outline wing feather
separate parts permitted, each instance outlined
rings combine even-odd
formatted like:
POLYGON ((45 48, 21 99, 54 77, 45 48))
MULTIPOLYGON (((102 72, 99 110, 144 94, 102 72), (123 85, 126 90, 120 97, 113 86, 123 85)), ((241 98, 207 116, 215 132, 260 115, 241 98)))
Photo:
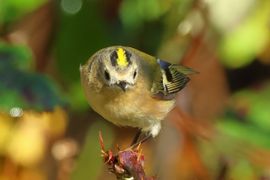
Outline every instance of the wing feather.
POLYGON ((158 65, 159 65, 156 71, 151 91, 154 97, 161 99, 168 100, 174 98, 177 92, 181 91, 186 85, 189 81, 190 79, 188 75, 197 73, 197 72, 188 67, 183 66, 179 65, 171 64, 167 62, 157 59, 158 65))

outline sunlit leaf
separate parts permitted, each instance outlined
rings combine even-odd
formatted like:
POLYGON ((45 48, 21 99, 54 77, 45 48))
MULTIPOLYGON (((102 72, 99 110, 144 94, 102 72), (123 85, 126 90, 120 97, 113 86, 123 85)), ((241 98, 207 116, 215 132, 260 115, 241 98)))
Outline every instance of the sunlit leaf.
POLYGON ((270 115, 269 106, 270 108, 270 103, 268 99, 259 99, 258 97, 258 100, 252 104, 252 105, 248 114, 248 119, 253 122, 258 126, 263 129, 270 132, 270 120, 269 122, 270 115))
POLYGON ((270 31, 268 26, 270 11, 270 1, 261 1, 252 14, 241 24, 230 32, 226 34, 221 42, 220 51, 222 58, 222 62, 227 66, 231 68, 238 68, 244 66, 248 64, 253 60, 254 60, 257 55, 262 52, 270 38, 270 31))
POLYGON ((257 126, 263 130, 268 131, 270 132, 270 123, 269 119, 270 117, 270 113, 269 109, 270 103, 269 101, 270 95, 269 81, 268 83, 264 83, 259 89, 250 89, 242 90, 236 93, 232 96, 232 107, 236 112, 237 113, 244 113, 245 118, 248 122, 252 123, 256 126, 257 126))
POLYGON ((251 163, 246 160, 242 160, 244 159, 237 161, 238 162, 233 162, 233 164, 230 170, 228 175, 228 179, 240 179, 251 180, 258 179, 258 177, 256 177, 255 172, 256 172, 254 167, 252 167, 251 163))
POLYGON ((65 133, 68 121, 68 118, 66 113, 62 108, 58 107, 55 107, 53 111, 47 112, 42 113, 40 116, 40 120, 45 130, 51 138, 57 138, 61 136, 65 133))
POLYGON ((12 136, 7 145, 7 151, 11 159, 17 163, 24 166, 30 166, 35 165, 40 162, 40 161, 43 157, 45 150, 46 145, 45 138, 42 131, 41 126, 39 126, 38 119, 39 118, 37 115, 36 119, 30 120, 30 118, 27 122, 23 122, 18 125, 12 132, 12 136))
POLYGON ((145 22, 148 21, 155 20, 165 13, 172 5, 175 1, 170 1, 150 0, 146 1, 142 0, 124 0, 121 5, 120 12, 120 16, 122 21, 126 27, 131 28, 136 28, 140 26, 145 22))
POLYGON ((237 120, 231 119, 224 119, 218 123, 218 129, 225 135, 240 142, 245 142, 245 143, 253 145, 270 149, 270 142, 269 140, 270 132, 264 131, 261 129, 257 127, 252 124, 237 122, 237 120))

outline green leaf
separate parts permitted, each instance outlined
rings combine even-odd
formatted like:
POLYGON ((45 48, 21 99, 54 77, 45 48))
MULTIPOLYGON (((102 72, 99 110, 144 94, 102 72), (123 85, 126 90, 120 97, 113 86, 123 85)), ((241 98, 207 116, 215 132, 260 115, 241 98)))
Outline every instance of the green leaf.
POLYGON ((269 140, 270 132, 264 131, 261 129, 257 127, 252 124, 236 122, 238 120, 225 118, 224 119, 220 121, 217 125, 218 130, 225 135, 240 142, 244 142, 253 145, 270 149, 270 142, 269 140))
POLYGON ((4 87, 0 85, 0 97, 1 101, 0 102, 0 110, 5 112, 9 112, 9 110, 13 107, 27 107, 27 105, 23 98, 21 97, 19 93, 15 91, 11 91, 11 90, 4 87))
POLYGON ((0 10, 0 17, 3 17, 1 18, 0 19, 0 24, 4 23, 11 22, 32 11, 39 7, 47 1, 48 0, 1 0, 0 3, 1 3, 0 10))
POLYGON ((5 110, 6 111, 14 106, 18 106, 22 108, 33 108, 41 110, 53 109, 56 106, 62 106, 66 104, 60 93, 59 89, 52 79, 44 75, 32 72, 28 72, 24 70, 29 70, 28 66, 23 64, 27 62, 31 62, 31 57, 28 52, 24 47, 11 46, 5 45, 0 45, 0 98, 2 95, 0 106, 1 110, 5 110))
POLYGON ((242 159, 238 161, 231 167, 231 169, 228 174, 228 178, 226 179, 240 179, 251 180, 258 179, 258 177, 256 177, 255 169, 249 161, 242 159))
POLYGON ((32 53, 29 47, 28 47, 24 45, 11 45, 0 41, 0 66, 2 67, 6 67, 10 66, 23 70, 30 70, 32 66, 33 63, 32 58, 32 53))
POLYGON ((254 10, 254 12, 241 24, 235 29, 225 35, 222 40, 220 46, 220 53, 222 57, 222 61, 227 67, 232 68, 237 68, 242 67, 252 62, 252 61, 266 46, 268 42, 270 37, 270 33, 268 25, 269 21, 270 7, 270 1, 260 1, 254 10))

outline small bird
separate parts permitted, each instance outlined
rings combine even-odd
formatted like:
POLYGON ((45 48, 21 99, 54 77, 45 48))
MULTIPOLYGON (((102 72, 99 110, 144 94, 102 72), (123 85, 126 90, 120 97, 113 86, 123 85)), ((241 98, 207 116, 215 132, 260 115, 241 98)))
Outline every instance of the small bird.
POLYGON ((147 133, 154 137, 159 134, 161 127, 161 122, 172 109, 175 104, 175 97, 177 93, 186 86, 190 79, 188 76, 197 72, 188 67, 169 63, 160 59, 156 58, 131 47, 117 46, 113 46, 102 49, 97 52, 87 61, 85 65, 80 66, 81 81, 85 94, 90 105, 94 110, 107 120, 119 126, 129 126, 139 128, 143 133, 147 133))

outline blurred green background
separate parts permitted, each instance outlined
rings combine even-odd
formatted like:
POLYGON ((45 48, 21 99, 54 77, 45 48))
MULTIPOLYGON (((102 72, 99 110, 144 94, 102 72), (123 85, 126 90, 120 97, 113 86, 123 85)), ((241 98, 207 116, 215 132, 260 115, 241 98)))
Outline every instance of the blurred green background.
POLYGON ((130 46, 174 63, 182 63, 195 69, 200 72, 177 98, 177 109, 190 117, 182 118, 179 129, 173 124, 178 117, 175 111, 164 123, 164 127, 160 136, 143 147, 146 160, 146 171, 150 174, 156 175, 155 167, 159 166, 160 179, 270 179, 270 23, 270 0, 264 0, 142 0, 0 0, 0 180, 63 180, 116 179, 102 164, 97 132, 102 131, 106 147, 114 149, 118 143, 122 149, 129 144, 136 131, 132 129, 115 127, 93 112, 87 103, 80 84, 79 67, 96 51, 107 46, 118 45, 130 46))

